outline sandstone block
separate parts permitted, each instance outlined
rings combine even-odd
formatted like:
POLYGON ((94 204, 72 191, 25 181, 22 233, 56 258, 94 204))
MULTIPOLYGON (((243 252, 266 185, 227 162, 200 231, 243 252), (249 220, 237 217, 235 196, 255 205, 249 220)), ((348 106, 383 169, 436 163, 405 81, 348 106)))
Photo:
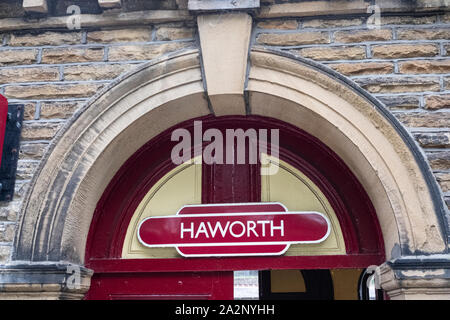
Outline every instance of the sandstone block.
POLYGON ((22 203, 18 201, 14 201, 12 202, 8 202, 0 206, 0 221, 17 221, 20 210, 21 204, 22 203))
POLYGON ((31 123, 24 123, 22 130, 22 141, 37 140, 52 140, 55 135, 62 125, 61 123, 49 122, 35 122, 31 123))
POLYGON ((427 157, 430 163, 431 168, 434 170, 449 170, 450 168, 450 151, 441 151, 437 152, 431 152, 427 153, 427 157))
POLYGON ((23 65, 35 63, 37 59, 38 50, 32 49, 28 50, 0 50, 0 66, 15 65, 23 65))
POLYGON ((396 93, 411 92, 434 91, 440 91, 440 81, 438 77, 406 77, 387 76, 383 77, 377 77, 359 78, 355 80, 359 85, 370 92, 375 93, 396 93))
POLYGON ((304 28, 331 28, 342 27, 353 26, 362 25, 363 23, 363 19, 359 18, 354 18, 356 19, 315 19, 303 21, 302 26, 304 28))
POLYGON ((121 74, 126 72, 137 66, 136 64, 99 64, 97 65, 86 65, 68 66, 64 68, 64 79, 72 81, 75 80, 106 80, 115 78, 121 74))
POLYGON ((191 47, 193 44, 190 42, 167 42, 169 43, 157 44, 137 45, 115 46, 110 48, 109 53, 109 61, 132 60, 150 60, 169 52, 179 50, 185 48, 191 47))
POLYGON ((450 132, 423 132, 419 133, 415 133, 413 134, 414 138, 418 141, 419 145, 424 148, 449 148, 450 146, 450 132))
POLYGON ((264 21, 258 22, 257 27, 263 29, 269 29, 288 30, 293 30, 297 29, 299 25, 297 21, 295 20, 268 20, 264 21))
POLYGON ((435 175, 436 179, 440 186, 443 192, 447 192, 450 191, 450 173, 435 173, 435 175))
POLYGON ((97 43, 104 43, 127 42, 144 42, 151 41, 151 28, 125 28, 127 29, 106 30, 96 31, 92 31, 87 33, 87 39, 88 43, 94 42, 97 43))
POLYGON ((450 28, 432 28, 428 29, 403 29, 397 31, 397 38, 400 40, 436 40, 441 39, 446 40, 450 39, 450 28))
POLYGON ((161 41, 173 40, 186 39, 193 39, 194 37, 194 29, 190 28, 182 27, 159 27, 156 32, 156 40, 161 41))
POLYGON ((401 58, 424 57, 430 57, 435 56, 439 54, 439 49, 437 45, 431 44, 391 44, 387 45, 376 45, 372 46, 372 54, 374 58, 389 59, 401 58))
POLYGON ((0 84, 10 83, 25 82, 36 82, 55 81, 59 81, 59 72, 58 68, 54 67, 30 67, 28 68, 18 68, 4 69, 0 69, 0 84))
POLYGON ((260 34, 257 38, 257 42, 261 44, 267 45, 278 46, 291 46, 313 44, 320 44, 329 43, 330 41, 328 32, 304 32, 300 33, 264 33, 260 34))
POLYGON ((12 34, 8 44, 11 46, 34 46, 55 45, 80 44, 82 36, 81 32, 52 32, 48 31, 43 33, 33 34, 12 34))
POLYGON ((426 112, 409 112, 407 113, 396 113, 395 115, 399 121, 403 123, 405 126, 410 127, 438 128, 446 128, 450 127, 450 114, 445 112, 436 112, 432 113, 426 112))
POLYGON ((59 102, 58 101, 54 102, 42 102, 40 110, 40 119, 67 119, 81 106, 82 102, 67 102, 63 101, 59 102))
POLYGON ((22 99, 47 99, 70 98, 90 97, 99 91, 104 85, 103 83, 81 83, 77 84, 50 84, 28 85, 13 85, 5 88, 5 95, 7 98, 22 99))
POLYGON ((392 39, 392 31, 387 29, 372 29, 370 30, 362 30, 354 31, 356 30, 344 31, 338 31, 334 33, 335 42, 348 43, 360 42, 371 41, 386 41, 392 39))
POLYGON ((427 24, 431 24, 436 23, 437 19, 438 18, 434 15, 430 16, 424 16, 420 17, 416 16, 386 16, 382 14, 380 18, 381 22, 382 25, 389 24, 399 25, 410 24, 414 25, 427 24))
POLYGON ((417 74, 424 73, 422 74, 441 73, 450 73, 450 60, 416 60, 412 61, 403 62, 399 64, 399 71, 402 73, 410 73, 417 74))
POLYGON ((394 69, 393 63, 368 62, 369 63, 346 63, 334 64, 328 65, 333 69, 343 74, 351 76, 363 75, 378 74, 386 74, 393 73, 394 69))
POLYGON ((84 62, 103 61, 104 53, 104 48, 98 47, 94 47, 90 48, 59 48, 43 49, 42 56, 42 63, 53 64, 65 63, 84 62))
POLYGON ((8 224, 2 223, 0 223, 0 242, 11 242, 14 240, 15 226, 16 228, 15 224, 11 223, 6 223, 8 224))
POLYGON ((20 159, 39 160, 42 158, 48 147, 48 143, 38 142, 37 143, 31 142, 22 142, 20 146, 19 153, 19 155, 20 159))
POLYGON ((446 94, 442 95, 434 95, 426 96, 425 101, 425 108, 431 110, 435 110, 447 108, 450 108, 450 94, 446 94))
POLYGON ((16 173, 16 179, 19 180, 31 180, 36 169, 39 163, 38 161, 27 161, 19 160, 18 163, 16 173))
POLYGON ((419 108, 420 106, 420 98, 416 96, 407 95, 403 96, 404 95, 401 95, 397 96, 382 96, 376 97, 390 109, 396 110, 397 109, 412 109, 419 108))
POLYGON ((12 250, 12 247, 8 245, 0 245, 0 264, 5 264, 10 258, 12 250))
POLYGON ((366 52, 364 47, 356 47, 334 47, 312 48, 306 48, 295 51, 303 57, 321 61, 326 60, 351 60, 364 59, 366 56, 366 52))

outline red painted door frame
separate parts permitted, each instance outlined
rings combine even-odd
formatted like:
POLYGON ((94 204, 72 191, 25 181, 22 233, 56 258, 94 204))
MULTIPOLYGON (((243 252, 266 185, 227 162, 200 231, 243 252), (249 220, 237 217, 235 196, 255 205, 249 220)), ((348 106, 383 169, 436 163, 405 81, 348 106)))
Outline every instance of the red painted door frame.
MULTIPOLYGON (((236 116, 218 117, 207 116, 197 119, 202 121, 203 129, 216 128, 220 130, 241 128, 245 130, 249 128, 280 129, 280 158, 297 168, 315 183, 328 199, 338 218, 344 237, 347 255, 326 256, 278 257, 185 258, 167 259, 121 259, 122 246, 130 219, 140 202, 151 187, 163 176, 175 167, 170 158, 171 151, 176 142, 170 140, 172 131, 178 128, 185 128, 193 134, 193 120, 187 121, 165 131, 147 143, 124 164, 107 187, 96 208, 88 237, 86 252, 86 266, 94 270, 93 284, 87 296, 91 299, 136 298, 180 297, 188 299, 190 293, 193 298, 232 299, 232 270, 361 268, 385 262, 382 235, 373 205, 359 182, 339 157, 319 140, 300 129, 274 119, 256 116, 236 116), (172 281, 170 275, 182 283, 175 293, 163 286, 164 281, 172 281), (139 289, 142 283, 147 283, 145 292, 139 289)), ((259 202, 261 185, 258 165, 208 165, 202 164, 202 203, 215 203, 259 202)))

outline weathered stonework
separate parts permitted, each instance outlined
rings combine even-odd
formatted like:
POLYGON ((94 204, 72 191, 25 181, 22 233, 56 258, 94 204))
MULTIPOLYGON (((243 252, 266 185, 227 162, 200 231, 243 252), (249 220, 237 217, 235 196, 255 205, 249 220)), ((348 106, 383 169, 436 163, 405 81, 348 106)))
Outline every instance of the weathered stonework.
MULTIPOLYGON (((196 15, 188 13, 188 0, 177 0, 134 5, 122 0, 122 7, 111 10, 95 5, 82 3, 83 15, 81 29, 73 31, 67 29, 65 7, 57 0, 53 11, 58 15, 36 20, 22 19, 25 11, 19 2, 0 3, 0 93, 15 103, 24 103, 25 111, 15 196, 12 202, 0 204, 0 265, 10 264, 15 233, 21 217, 21 206, 36 171, 58 132, 86 102, 111 83, 147 63, 168 54, 194 48, 200 49, 196 15)), ((255 47, 261 45, 269 49, 285 51, 317 62, 352 80, 382 102, 409 131, 426 156, 446 203, 450 206, 450 14, 442 12, 448 10, 435 2, 415 1, 415 8, 405 1, 381 1, 381 28, 370 28, 367 24, 367 1, 352 1, 322 1, 262 1, 261 9, 252 13, 253 21, 250 43, 255 47)), ((50 298, 81 297, 83 292, 60 294, 64 289, 60 285, 36 283, 32 284, 9 284, 0 288, 0 298, 18 296, 27 291, 27 297, 46 297, 50 298)), ((430 292, 445 292, 445 281, 424 283, 399 280, 397 272, 384 288, 394 297, 404 298, 411 292, 423 296, 430 292)), ((248 104, 243 98, 248 74, 246 68, 242 73, 242 87, 236 95, 248 104)), ((188 74, 191 82, 199 81, 199 73, 188 74)), ((201 97, 194 101, 207 109, 201 97)), ((223 105, 230 101, 226 99, 215 103, 223 105)))
POLYGON ((393 73, 394 69, 394 63, 376 62, 365 62, 363 63, 350 63, 330 64, 329 66, 338 72, 348 76, 368 75, 373 74, 389 74, 393 73))
POLYGON ((417 96, 413 96, 409 95, 405 94, 407 95, 403 95, 391 96, 392 95, 382 96, 378 97, 379 100, 386 105, 389 109, 393 110, 402 109, 415 109, 420 108, 421 99, 417 96))
POLYGON ((303 21, 302 26, 304 28, 337 28, 341 27, 358 26, 363 24, 363 19, 361 18, 348 19, 342 18, 344 19, 312 19, 303 21))
POLYGON ((445 94, 443 95, 429 95, 425 97, 425 105, 424 107, 429 110, 436 110, 450 108, 450 94, 445 94))
POLYGON ((450 73, 450 60, 440 60, 426 61, 414 60, 416 61, 404 62, 400 63, 399 69, 401 73, 411 73, 420 74, 433 73, 437 74, 442 73, 450 73))
POLYGON ((328 33, 324 32, 304 32, 300 33, 285 33, 281 34, 271 33, 263 33, 257 37, 257 42, 260 44, 278 46, 290 46, 310 44, 324 43, 328 43, 330 42, 328 33))
POLYGON ((47 32, 39 34, 12 34, 8 43, 9 46, 18 47, 35 46, 58 45, 63 45, 80 44, 81 42, 82 34, 79 32, 47 32))
POLYGON ((55 67, 32 67, 28 68, 0 69, 0 84, 6 84, 14 82, 43 82, 58 81, 60 76, 59 75, 59 69, 55 67))
POLYGON ((104 48, 100 47, 84 48, 71 48, 64 47, 60 48, 42 49, 42 63, 47 64, 71 63, 80 62, 88 62, 103 61, 104 57, 104 48))
POLYGON ((77 102, 61 102, 55 101, 57 102, 41 102, 40 108, 39 119, 68 119, 83 103, 77 102))
POLYGON ((29 141, 23 141, 21 144, 19 152, 21 159, 32 160, 40 160, 44 154, 48 146, 48 143, 41 143, 43 142, 36 143, 32 143, 29 141))
POLYGON ((387 45, 376 45, 372 46, 372 54, 374 58, 390 59, 395 58, 402 58, 425 57, 431 57, 435 56, 439 53, 439 49, 437 45, 431 44, 420 44, 422 45, 414 44, 391 44, 387 45))
POLYGON ((354 30, 348 31, 339 31, 334 33, 334 38, 335 42, 350 43, 370 41, 387 41, 392 39, 392 31, 388 29, 374 29, 374 30, 352 31, 354 30))
POLYGON ((38 50, 34 50, 33 49, 29 50, 7 50, 1 51, 0 60, 0 66, 11 65, 25 65, 30 64, 36 62, 37 58, 38 50))
POLYGON ((315 60, 322 61, 329 60, 327 61, 336 60, 360 60, 366 58, 366 51, 364 47, 358 46, 350 47, 324 47, 318 48, 314 47, 297 50, 293 50, 293 52, 298 52, 298 54, 306 58, 309 58, 315 60))
POLYGON ((5 264, 9 262, 10 260, 11 253, 12 251, 12 247, 9 245, 0 245, 0 263, 5 264))
POLYGON ((194 35, 194 29, 185 27, 166 26, 162 26, 157 28, 155 36, 157 41, 166 41, 184 39, 193 39, 194 35))
POLYGON ((421 147, 426 148, 449 148, 450 146, 450 132, 417 132, 413 134, 413 135, 420 145, 421 147))
POLYGON ((361 78, 355 79, 358 84, 365 89, 372 93, 394 93, 413 92, 440 91, 440 79, 437 77, 410 77, 388 76, 382 77, 373 77, 361 78))
MULTIPOLYGON (((441 187, 443 192, 447 192, 450 191, 450 173, 436 173, 436 178, 441 187)), ((447 142, 446 146, 447 148, 450 144, 449 142, 447 142)))
POLYGON ((185 48, 192 47, 192 43, 188 42, 167 42, 169 43, 157 44, 135 45, 116 46, 110 48, 108 57, 109 61, 134 60, 150 60, 169 52, 179 50, 185 48))
POLYGON ((450 38, 450 29, 446 28, 447 29, 441 28, 443 29, 437 28, 431 29, 406 29, 404 30, 402 29, 398 31, 398 40, 436 40, 441 39, 445 40, 450 38))
POLYGON ((43 122, 34 122, 32 123, 25 123, 22 132, 22 137, 23 141, 34 140, 51 140, 55 135, 61 126, 61 124, 52 122, 47 123, 43 122))
POLYGON ((445 151, 441 151, 431 152, 427 154, 428 159, 430 163, 431 168, 435 170, 450 170, 450 151, 446 150, 445 151))
POLYGON ((92 97, 96 92, 102 88, 104 84, 98 83, 78 83, 76 84, 60 84, 26 85, 28 86, 20 85, 13 85, 5 87, 5 96, 10 99, 45 99, 68 98, 92 97))
POLYGON ((258 23, 257 26, 258 28, 267 29, 289 30, 294 30, 298 28, 299 27, 299 23, 295 20, 266 20, 268 21, 263 21, 258 23))
POLYGON ((107 43, 130 42, 144 42, 151 41, 151 28, 128 28, 112 30, 92 31, 87 32, 87 43, 107 43))
POLYGON ((111 80, 128 71, 134 68, 136 68, 136 64, 99 64, 95 65, 71 65, 64 68, 64 80, 71 81, 76 81, 83 80, 87 81, 92 80, 111 80))
POLYGON ((396 117, 407 127, 418 127, 439 128, 450 128, 450 118, 447 112, 424 113, 422 112, 406 112, 404 113, 395 113, 396 117))

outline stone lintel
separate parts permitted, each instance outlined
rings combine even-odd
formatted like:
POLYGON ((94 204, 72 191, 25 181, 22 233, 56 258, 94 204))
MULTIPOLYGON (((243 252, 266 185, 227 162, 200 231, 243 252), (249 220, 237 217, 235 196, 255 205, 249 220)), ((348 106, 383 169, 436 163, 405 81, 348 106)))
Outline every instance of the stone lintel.
POLYGON ((259 8, 260 4, 260 0, 189 0, 188 5, 188 9, 191 11, 212 11, 229 10, 233 10, 254 9, 259 8))
POLYGON ((334 1, 320 0, 308 1, 279 3, 263 6, 257 14, 257 18, 297 17, 332 15, 362 15, 371 14, 377 10, 382 13, 407 13, 441 11, 446 11, 450 10, 450 0, 423 0, 411 1, 393 0, 377 1, 375 5, 371 1, 365 0, 336 0, 334 1))

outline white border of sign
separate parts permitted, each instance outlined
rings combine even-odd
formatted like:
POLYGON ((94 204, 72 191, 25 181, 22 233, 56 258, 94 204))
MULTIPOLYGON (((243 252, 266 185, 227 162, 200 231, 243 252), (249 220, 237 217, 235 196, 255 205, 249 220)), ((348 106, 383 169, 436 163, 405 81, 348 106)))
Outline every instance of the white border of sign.
POLYGON ((138 240, 143 246, 151 248, 174 247, 181 256, 186 257, 215 257, 238 256, 271 256, 284 254, 288 249, 291 244, 313 244, 322 242, 327 239, 331 231, 330 224, 330 220, 322 213, 312 211, 288 212, 286 207, 282 204, 278 202, 257 202, 253 203, 230 203, 208 204, 186 205, 179 209, 176 215, 164 216, 155 216, 149 217, 141 221, 138 226, 137 233, 138 240), (176 244, 148 245, 142 240, 139 232, 142 224, 149 219, 169 219, 179 215, 182 210, 187 207, 195 207, 230 206, 269 205, 271 204, 276 204, 281 206, 287 211, 283 212, 250 212, 221 214, 183 214, 182 217, 198 217, 227 216, 248 215, 246 216, 257 215, 290 214, 316 214, 322 216, 325 220, 327 224, 327 231, 324 237, 318 240, 312 241, 277 241, 255 242, 217 243, 187 244, 176 244), (286 245, 285 249, 279 252, 273 253, 253 253, 209 254, 189 254, 187 255, 181 252, 177 247, 200 247, 245 246, 248 245, 286 245))

